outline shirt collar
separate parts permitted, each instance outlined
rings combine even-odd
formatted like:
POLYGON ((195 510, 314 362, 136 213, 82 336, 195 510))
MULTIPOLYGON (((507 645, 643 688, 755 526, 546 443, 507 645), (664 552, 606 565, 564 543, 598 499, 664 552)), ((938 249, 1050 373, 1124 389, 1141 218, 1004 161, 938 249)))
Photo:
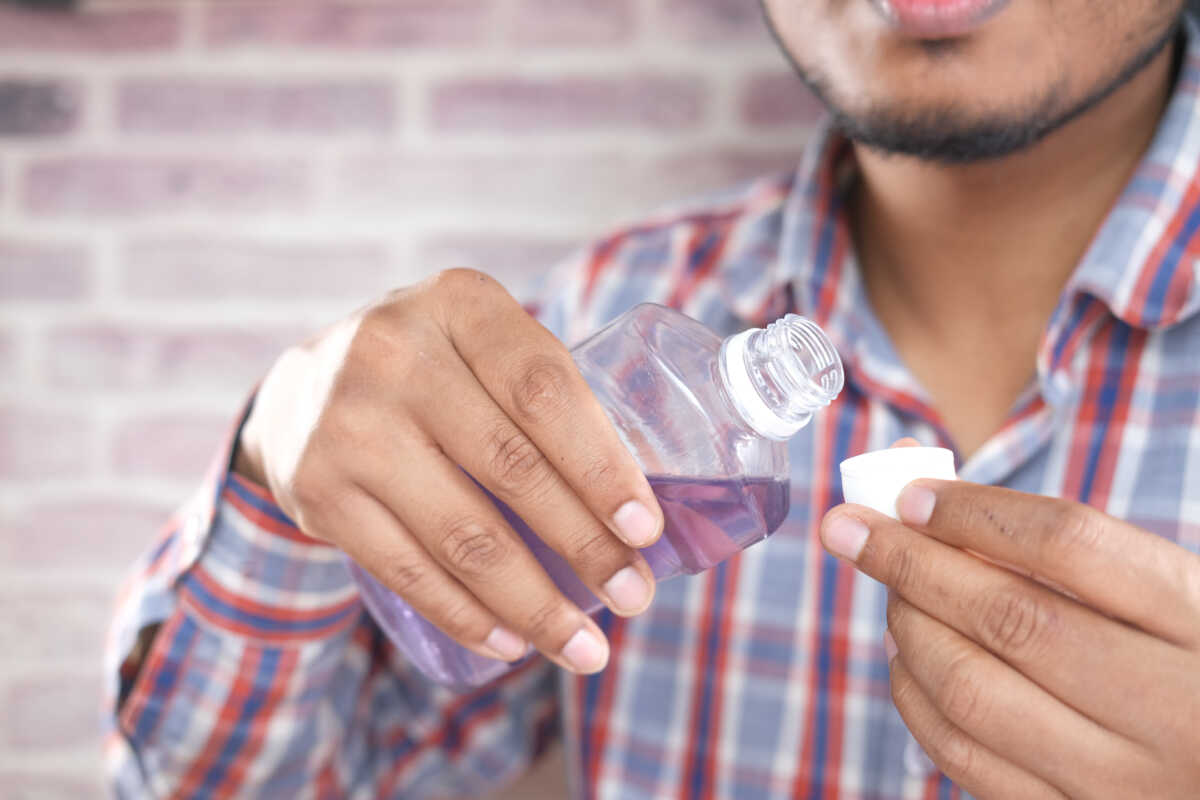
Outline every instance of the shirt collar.
POLYGON ((1063 297, 1083 292, 1102 301, 1115 316, 1133 327, 1153 330, 1169 327, 1200 310, 1200 190, 1200 37, 1195 19, 1185 14, 1182 32, 1184 48, 1175 87, 1148 150, 1089 247, 1068 285, 1063 297))

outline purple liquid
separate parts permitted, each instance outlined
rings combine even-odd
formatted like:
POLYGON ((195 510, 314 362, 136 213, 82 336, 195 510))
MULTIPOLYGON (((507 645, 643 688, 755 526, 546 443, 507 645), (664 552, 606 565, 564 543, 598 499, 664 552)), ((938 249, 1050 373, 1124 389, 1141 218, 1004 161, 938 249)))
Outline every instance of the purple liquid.
MULTIPOLYGON (((664 513, 666 522, 663 535, 655 544, 641 550, 657 579, 701 572, 725 560, 775 531, 786 517, 789 506, 789 481, 773 478, 724 479, 693 479, 652 475, 647 477, 664 513)), ((404 602, 351 561, 350 565, 367 606, 398 648, 430 677, 443 684, 464 688, 481 685, 511 670, 511 665, 467 651, 419 615, 404 602)), ((564 559, 545 545, 510 508, 488 494, 564 594, 589 614, 604 606, 581 582, 564 559)))

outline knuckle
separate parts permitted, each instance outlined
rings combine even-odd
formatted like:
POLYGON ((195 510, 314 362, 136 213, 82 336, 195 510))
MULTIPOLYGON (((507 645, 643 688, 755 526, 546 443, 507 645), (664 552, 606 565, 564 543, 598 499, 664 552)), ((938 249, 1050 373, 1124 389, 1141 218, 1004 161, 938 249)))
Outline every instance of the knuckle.
POLYGON ((937 703, 949 719, 964 727, 969 727, 982 721, 986 714, 986 710, 982 688, 976 675, 974 659, 966 655, 960 655, 948 666, 945 678, 939 686, 937 694, 937 703))
POLYGON ((1044 539, 1042 543, 1043 555, 1049 558, 1064 558, 1072 556, 1082 550, 1092 549, 1096 546, 1100 527, 1100 513, 1094 509, 1084 505, 1063 501, 1055 504, 1056 511, 1050 523, 1045 529, 1044 539))
POLYGON ((297 468, 288 481, 283 493, 290 501, 286 510, 299 527, 307 533, 334 540, 344 534, 348 508, 355 494, 353 487, 335 479, 329 470, 312 465, 312 459, 307 459, 297 468))
POLYGON ((445 270, 435 275, 431 282, 431 289, 449 298, 458 299, 477 296, 482 292, 492 291, 499 286, 496 280, 485 273, 475 269, 459 267, 445 270))
POLYGON ((441 610, 440 626, 446 633, 461 641, 474 641, 486 637, 487 620, 471 602, 456 602, 441 610))
POLYGON ((589 464, 584 470, 581 476, 581 486, 584 490, 593 491, 609 488, 614 485, 617 475, 617 469, 608 459, 597 459, 589 464))
POLYGON ((573 563, 587 565, 589 569, 598 569, 603 568, 607 572, 607 567, 614 559, 622 556, 623 546, 616 542, 607 530, 600 530, 590 529, 585 532, 573 537, 568 548, 568 560, 573 563))
POLYGON ((959 730, 949 724, 943 724, 935 734, 929 738, 929 756, 946 775, 954 780, 960 781, 973 773, 979 755, 975 745, 959 730))
POLYGON ((1047 602, 1037 597, 1024 588, 1009 588, 992 594, 986 599, 983 612, 979 618, 984 640, 990 648, 1004 653, 1025 657, 1036 656, 1051 636, 1051 629, 1055 622, 1053 612, 1047 602))
POLYGON ((505 424, 496 429, 489 437, 485 446, 490 473, 508 493, 527 494, 535 490, 548 476, 548 466, 543 455, 533 442, 521 431, 505 424))
POLYGON ((917 579, 918 562, 912 550, 903 546, 894 546, 886 553, 884 560, 885 581, 899 593, 905 594, 914 586, 917 579))
POLYGON ((294 472, 288 484, 288 491, 296 506, 308 513, 321 509, 324 505, 329 492, 328 481, 309 465, 302 462, 294 472))
POLYGON ((479 579, 496 570, 508 557, 509 545, 505 536, 495 527, 471 518, 454 521, 448 525, 440 543, 442 556, 451 569, 468 578, 479 579))
POLYGON ((362 360, 369 364, 380 354, 395 351, 403 353, 405 348, 396 348, 395 333, 397 310, 394 303, 379 303, 362 312, 362 316, 353 332, 347 357, 352 362, 362 360))
POLYGON ((517 370, 511 389, 512 403, 518 415, 528 422, 544 424, 552 421, 564 411, 569 403, 569 378, 565 367, 547 357, 535 357, 517 370))
MULTIPOLYGON (((553 638, 558 631, 559 623, 564 617, 564 604, 560 601, 555 599, 538 606, 525 620, 524 629, 532 640, 538 641, 543 643, 553 638)), ((555 646, 563 643, 555 641, 555 646)))
POLYGON ((382 582, 395 593, 402 597, 409 597, 416 593, 425 576, 425 571, 420 564, 401 558, 387 559, 380 567, 382 582))
POLYGON ((373 444, 370 426, 374 419, 369 414, 361 413, 357 403, 343 395, 329 405, 322 414, 318 422, 318 434, 321 438, 323 447, 333 452, 345 449, 358 452, 362 446, 373 444))

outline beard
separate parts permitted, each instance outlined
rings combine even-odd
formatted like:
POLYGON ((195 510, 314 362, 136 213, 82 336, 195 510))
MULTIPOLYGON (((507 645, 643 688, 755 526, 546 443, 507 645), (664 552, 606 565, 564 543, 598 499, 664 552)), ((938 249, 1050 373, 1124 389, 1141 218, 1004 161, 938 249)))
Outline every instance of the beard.
MULTIPOLYGON (((1000 113, 971 115, 954 106, 913 109, 881 102, 860 111, 853 111, 838 103, 829 84, 817 70, 803 67, 792 55, 784 44, 769 14, 764 11, 768 27, 800 78, 827 108, 833 124, 854 142, 881 152, 950 165, 1002 158, 1027 148, 1097 106, 1151 63, 1161 51, 1179 39, 1172 74, 1177 74, 1182 53, 1181 18, 1171 25, 1150 44, 1135 54, 1114 74, 1073 102, 1065 101, 1063 81, 1054 84, 1024 110, 1000 113)), ((936 58, 953 43, 931 41, 924 44, 931 58, 936 58)))

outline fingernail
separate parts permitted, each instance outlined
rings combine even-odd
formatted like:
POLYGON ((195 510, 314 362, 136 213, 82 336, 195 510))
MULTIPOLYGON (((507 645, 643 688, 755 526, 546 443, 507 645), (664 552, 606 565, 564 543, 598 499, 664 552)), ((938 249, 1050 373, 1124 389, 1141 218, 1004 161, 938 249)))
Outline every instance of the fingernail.
POLYGON ((896 504, 897 512, 902 522, 913 525, 924 526, 929 522, 936 502, 936 496, 934 492, 926 487, 909 485, 905 488, 898 497, 896 504))
POLYGON ((484 643, 485 646, 500 656, 503 661, 514 661, 523 657, 527 646, 524 640, 516 634, 498 625, 490 633, 484 643))
POLYGON ((588 629, 584 628, 576 632, 568 641, 561 651, 563 659, 576 671, 582 673, 590 673, 597 672, 605 666, 608 656, 608 649, 606 645, 598 636, 588 629))
POLYGON ((635 613, 642 610, 649 600, 651 595, 650 585, 634 567, 628 566, 615 573, 603 586, 603 590, 616 610, 623 613, 635 613))
POLYGON ((857 560, 869 536, 869 530, 865 524, 850 516, 840 515, 830 520, 825 526, 824 537, 825 546, 834 554, 852 560, 857 560))
POLYGON ((636 500, 632 500, 623 504, 612 517, 622 539, 634 547, 640 547, 650 544, 656 535, 658 526, 656 518, 644 504, 636 500))
POLYGON ((889 665, 898 653, 898 647, 892 635, 889 630, 885 629, 884 636, 883 635, 885 651, 889 665))

